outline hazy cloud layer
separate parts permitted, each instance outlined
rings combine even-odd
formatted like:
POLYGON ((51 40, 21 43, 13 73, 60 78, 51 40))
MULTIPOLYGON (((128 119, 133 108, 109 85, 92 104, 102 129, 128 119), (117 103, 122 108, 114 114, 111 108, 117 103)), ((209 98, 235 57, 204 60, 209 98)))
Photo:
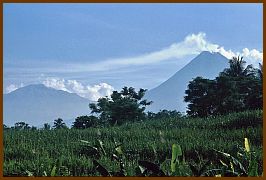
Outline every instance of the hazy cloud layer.
MULTIPOLYGON (((190 60, 186 57, 196 56, 203 51, 219 52, 220 53, 229 59, 233 57, 239 55, 243 56, 245 60, 248 64, 252 64, 258 67, 258 63, 262 61, 263 57, 263 53, 256 49, 252 49, 244 48, 238 52, 233 52, 235 51, 225 49, 224 47, 217 44, 211 42, 207 40, 207 35, 203 32, 198 32, 200 33, 187 35, 182 41, 173 44, 160 50, 136 56, 130 57, 112 58, 104 60, 100 60, 95 63, 74 63, 75 61, 73 59, 73 63, 67 63, 62 64, 56 61, 49 61, 42 63, 38 63, 33 67, 25 66, 21 66, 13 65, 12 70, 29 72, 56 73, 70 73, 93 72, 100 72, 121 69, 130 67, 135 66, 155 65, 164 62, 175 59, 182 64, 184 59, 190 60), (53 64, 53 66, 50 65, 53 64)), ((6 68, 7 73, 12 69, 6 68)))
POLYGON ((129 66, 140 65, 146 65, 158 63, 164 61, 170 60, 174 58, 179 59, 183 58, 187 56, 196 55, 203 51, 219 52, 220 53, 229 59, 235 56, 241 55, 245 58, 247 62, 256 66, 260 62, 262 62, 263 57, 263 53, 255 49, 249 50, 248 48, 244 48, 241 52, 234 52, 231 50, 227 50, 222 46, 209 42, 205 33, 201 32, 197 34, 191 34, 185 37, 183 41, 176 43, 171 44, 170 46, 163 49, 162 50, 149 53, 133 57, 129 57, 110 59, 97 63, 83 64, 77 65, 79 64, 72 65, 71 71, 102 71, 125 67, 129 66))

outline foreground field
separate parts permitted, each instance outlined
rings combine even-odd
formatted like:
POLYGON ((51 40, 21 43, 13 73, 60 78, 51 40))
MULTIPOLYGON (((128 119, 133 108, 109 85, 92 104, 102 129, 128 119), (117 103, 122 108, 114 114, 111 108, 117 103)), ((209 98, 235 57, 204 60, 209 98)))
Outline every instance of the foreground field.
MULTIPOLYGON (((195 118, 164 119, 126 124, 118 127, 94 128, 82 130, 71 129, 61 130, 4 130, 4 176, 95 176, 104 175, 106 169, 108 171, 106 175, 124 175, 128 176, 145 175, 144 171, 149 175, 163 175, 159 173, 154 173, 150 167, 156 164, 164 175, 187 176, 212 175, 218 174, 204 173, 212 169, 231 169, 232 173, 236 175, 240 171, 245 170, 254 173, 250 175, 262 175, 263 156, 262 145, 262 111, 251 111, 249 112, 235 113, 224 116, 203 119, 195 118), (226 155, 221 152, 227 153, 239 160, 240 165, 235 165, 218 155, 226 155), (245 156, 244 141, 247 137, 251 149, 248 156, 245 156), (178 158, 176 167, 174 166, 173 155, 176 149, 180 150, 179 144, 182 152, 177 154, 178 158), (252 155, 254 162, 252 165, 250 159, 245 158, 252 155), (177 148, 173 148, 173 144, 175 144, 177 148), (121 172, 115 174, 110 172, 121 172)), ((219 172, 218 175, 227 175, 223 172, 219 172)))

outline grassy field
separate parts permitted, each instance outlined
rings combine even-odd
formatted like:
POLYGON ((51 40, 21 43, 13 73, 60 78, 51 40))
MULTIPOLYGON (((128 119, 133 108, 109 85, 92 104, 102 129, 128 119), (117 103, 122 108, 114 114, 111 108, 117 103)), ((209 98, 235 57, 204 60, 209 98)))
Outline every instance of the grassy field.
MULTIPOLYGON (((82 130, 71 129, 61 130, 4 130, 4 176, 96 176, 103 175, 105 169, 111 172, 118 172, 123 170, 123 175, 130 176, 143 175, 144 168, 148 167, 142 164, 150 162, 158 165, 165 175, 178 176, 194 176, 201 175, 203 171, 207 171, 211 169, 230 169, 234 172, 241 170, 241 166, 234 165, 225 159, 222 159, 220 151, 230 154, 241 162, 246 171, 257 172, 255 175, 261 175, 263 170, 262 165, 263 156, 262 143, 263 138, 262 131, 262 111, 257 110, 239 113, 235 113, 223 116, 208 118, 187 118, 150 120, 145 122, 129 123, 118 127, 100 128, 93 128, 82 130), (171 162, 174 152, 172 148, 173 144, 180 145, 182 152, 177 159, 178 163, 174 171, 171 162), (244 144, 244 138, 248 139, 250 145, 251 151, 249 155, 245 155, 244 144), (251 160, 246 158, 250 156, 257 161, 255 165, 251 165, 251 160)), ((149 169, 145 171, 148 174, 149 169)))

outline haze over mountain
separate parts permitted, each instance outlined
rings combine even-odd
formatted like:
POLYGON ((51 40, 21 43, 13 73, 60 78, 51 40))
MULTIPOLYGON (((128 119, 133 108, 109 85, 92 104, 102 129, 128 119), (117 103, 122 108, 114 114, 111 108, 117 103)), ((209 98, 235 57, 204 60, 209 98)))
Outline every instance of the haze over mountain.
POLYGON ((201 77, 212 79, 216 77, 222 70, 228 66, 228 59, 219 53, 213 53, 206 51, 204 51, 196 57, 180 70, 167 80, 155 88, 147 92, 144 98, 148 99, 153 101, 152 105, 148 106, 147 111, 157 112, 163 109, 172 110, 176 110, 181 112, 185 112, 186 110, 187 103, 184 102, 185 91, 189 82, 194 78, 198 76, 203 76, 201 77))
POLYGON ((4 120, 4 124, 13 126, 15 122, 23 121, 31 125, 40 126, 47 122, 48 123, 52 123, 54 119, 61 118, 70 126, 70 120, 73 121, 77 116, 89 114, 90 113, 89 106, 90 101, 77 95, 77 94, 55 89, 46 87, 42 84, 33 84, 18 89, 12 92, 3 95, 3 104, 4 112, 3 110, 4 120))

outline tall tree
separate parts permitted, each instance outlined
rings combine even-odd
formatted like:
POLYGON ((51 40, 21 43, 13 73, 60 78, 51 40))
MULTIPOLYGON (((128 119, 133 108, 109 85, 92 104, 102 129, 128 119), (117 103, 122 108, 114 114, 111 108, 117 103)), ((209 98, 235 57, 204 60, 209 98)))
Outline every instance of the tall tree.
POLYGON ((188 115, 195 116, 204 117, 212 114, 216 111, 215 100, 215 95, 216 85, 214 80, 205 79, 201 77, 196 77, 195 79, 189 82, 188 89, 184 92, 187 94, 184 98, 184 102, 189 102, 188 107, 188 112, 187 110, 188 115))
POLYGON ((239 58, 233 57, 229 62, 230 66, 222 71, 214 80, 205 79, 198 77, 189 83, 188 88, 185 92, 186 96, 184 97, 184 101, 189 103, 187 113, 192 116, 198 116, 202 117, 210 115, 224 114, 232 112, 236 112, 251 109, 262 109, 262 68, 258 69, 253 68, 252 65, 244 66, 245 62, 243 58, 239 58))
POLYGON ((43 129, 46 130, 50 130, 51 128, 50 124, 49 123, 45 123, 43 126, 43 129))
POLYGON ((30 129, 30 128, 29 124, 28 124, 24 122, 18 122, 16 123, 15 124, 15 129, 21 130, 30 129))
POLYGON ((245 62, 241 56, 241 59, 238 55, 238 57, 233 57, 229 62, 229 68, 227 68, 222 72, 220 74, 216 79, 219 87, 217 93, 224 98, 223 99, 219 112, 223 113, 242 111, 248 109, 256 109, 261 107, 262 101, 262 87, 259 83, 259 78, 262 77, 262 72, 260 69, 256 69, 251 65, 247 65, 245 68, 245 62))
POLYGON ((133 87, 124 87, 120 92, 116 91, 113 91, 111 98, 106 97, 98 99, 98 100, 97 104, 93 103, 89 105, 89 106, 92 111, 92 113, 96 113, 100 114, 100 120, 104 122, 108 122, 112 125, 118 124, 119 125, 127 121, 137 121, 143 119, 145 116, 144 109, 153 102, 145 100, 141 100, 144 96, 146 91, 145 89, 140 89, 137 93, 133 87))
POLYGON ((52 126, 56 129, 66 129, 67 127, 65 123, 64 124, 63 119, 59 118, 55 120, 54 121, 54 126, 52 126))
POLYGON ((229 60, 229 68, 224 69, 223 73, 222 71, 220 75, 221 76, 238 77, 243 77, 254 76, 255 74, 255 70, 252 65, 247 65, 249 66, 245 67, 246 61, 243 60, 243 57, 237 56, 239 57, 233 57, 233 58, 229 60))
POLYGON ((216 93, 217 107, 217 114, 224 114, 232 112, 236 112, 244 110, 246 108, 244 103, 245 91, 246 87, 242 87, 244 88, 242 90, 241 87, 245 83, 240 81, 245 79, 240 77, 235 77, 223 76, 223 75, 216 78, 217 89, 216 93))
POLYGON ((148 119, 156 119, 171 118, 180 118, 182 117, 182 113, 178 111, 174 110, 170 111, 172 110, 168 110, 164 109, 156 113, 151 112, 147 112, 146 117, 148 119))
POLYGON ((257 71, 258 77, 262 84, 263 80, 263 66, 260 62, 259 65, 259 67, 257 71))
POLYGON ((3 124, 3 129, 6 130, 11 128, 7 126, 8 125, 3 124))
POLYGON ((92 116, 80 116, 76 118, 74 122, 72 127, 78 129, 84 129, 92 127, 97 127, 98 123, 99 125, 99 119, 97 117, 90 115, 92 116))

